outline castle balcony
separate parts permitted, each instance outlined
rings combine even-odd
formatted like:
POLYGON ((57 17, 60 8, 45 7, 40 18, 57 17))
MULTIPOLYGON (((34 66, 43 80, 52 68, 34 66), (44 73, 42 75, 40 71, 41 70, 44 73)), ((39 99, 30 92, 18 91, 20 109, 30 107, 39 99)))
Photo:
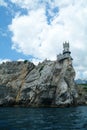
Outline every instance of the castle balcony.
POLYGON ((68 51, 63 50, 63 54, 67 54, 65 53, 70 54, 72 53, 69 51, 68 51))
POLYGON ((69 57, 72 61, 72 59, 69 53, 64 53, 66 54, 57 55, 57 59, 59 62, 64 60, 65 59, 69 59, 69 57))

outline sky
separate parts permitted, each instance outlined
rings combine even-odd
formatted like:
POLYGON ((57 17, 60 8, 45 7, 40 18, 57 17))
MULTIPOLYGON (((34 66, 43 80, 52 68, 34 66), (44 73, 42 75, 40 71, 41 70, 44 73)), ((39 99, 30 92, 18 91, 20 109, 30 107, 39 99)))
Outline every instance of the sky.
POLYGON ((76 72, 76 78, 78 78, 87 79, 87 0, 0 0, 0 63, 4 61, 24 60, 28 60, 35 63, 36 64, 39 62, 43 61, 44 59, 55 60, 57 54, 62 53, 63 47, 63 42, 68 41, 69 41, 70 45, 70 49, 72 58, 74 59, 73 61, 73 65, 76 72))

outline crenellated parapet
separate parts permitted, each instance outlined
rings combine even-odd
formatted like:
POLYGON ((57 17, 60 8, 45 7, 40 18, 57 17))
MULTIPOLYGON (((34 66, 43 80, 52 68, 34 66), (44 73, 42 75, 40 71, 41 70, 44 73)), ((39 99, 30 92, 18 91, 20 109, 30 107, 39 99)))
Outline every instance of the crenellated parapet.
POLYGON ((72 57, 70 55, 71 53, 69 49, 69 42, 65 42, 64 44, 63 42, 63 53, 58 55, 57 54, 57 59, 59 62, 65 59, 71 59, 72 61, 72 57))

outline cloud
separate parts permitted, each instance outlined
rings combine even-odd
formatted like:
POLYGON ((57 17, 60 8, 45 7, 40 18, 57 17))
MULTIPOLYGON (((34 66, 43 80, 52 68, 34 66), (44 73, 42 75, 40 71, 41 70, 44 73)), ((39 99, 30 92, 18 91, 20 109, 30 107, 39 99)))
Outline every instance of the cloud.
POLYGON ((4 6, 7 7, 7 3, 3 0, 0 0, 0 6, 4 6))
POLYGON ((1 65, 4 61, 4 63, 12 61, 9 59, 0 59, 0 63, 1 65))
MULTIPOLYGON (((42 1, 44 0, 23 0, 25 1, 21 0, 11 0, 11 2, 22 8, 25 8, 29 10, 34 9, 32 10, 39 9, 37 8, 43 6, 43 3, 46 3, 47 0, 42 1)), ((51 0, 49 0, 49 1, 50 1, 51 0)))
MULTIPOLYGON (((22 8, 27 8, 25 9, 29 12, 28 13, 27 15, 17 15, 13 18, 12 22, 9 26, 9 30, 13 33, 12 39, 13 43, 12 49, 14 49, 19 52, 21 52, 26 55, 31 55, 37 59, 43 60, 43 59, 47 58, 52 60, 56 60, 56 55, 60 53, 62 49, 62 43, 67 40, 71 41, 70 42, 70 49, 72 53, 72 57, 75 58, 73 62, 76 70, 79 74, 80 75, 83 70, 80 68, 81 64, 84 69, 84 72, 86 72, 86 70, 87 62, 86 64, 87 58, 86 54, 87 52, 87 40, 86 36, 87 32, 87 23, 86 25, 87 17, 87 7, 86 0, 82 1, 82 0, 77 1, 75 0, 60 0, 62 1, 54 0, 55 1, 48 0, 50 1, 45 0, 41 2, 41 0, 33 0, 35 1, 29 0, 24 0, 26 1, 18 0, 12 0, 10 1, 16 4, 22 8)), ((84 78, 84 74, 85 75, 84 73, 83 78, 84 78)))

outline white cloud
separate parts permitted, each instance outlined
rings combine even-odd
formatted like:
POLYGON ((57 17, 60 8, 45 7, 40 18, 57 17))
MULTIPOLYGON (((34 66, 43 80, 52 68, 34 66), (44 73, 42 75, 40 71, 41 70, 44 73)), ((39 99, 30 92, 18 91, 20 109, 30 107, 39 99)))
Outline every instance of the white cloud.
POLYGON ((19 59, 16 61, 24 61, 26 59, 19 59))
POLYGON ((12 61, 9 59, 0 59, 0 63, 1 65, 4 61, 4 63, 12 61))
POLYGON ((44 4, 47 0, 42 1, 44 0, 23 0, 25 1, 21 0, 10 0, 11 2, 21 7, 21 8, 25 8, 29 10, 31 9, 35 9, 34 10, 39 8, 37 7, 39 7, 43 6, 43 2, 44 4))
MULTIPOLYGON (((84 71, 83 76, 85 80, 85 77, 87 77, 87 71, 84 71)), ((87 80, 87 79, 86 78, 86 80, 87 80)))
POLYGON ((0 6, 4 6, 7 7, 7 3, 3 0, 0 0, 0 6))
POLYGON ((14 32, 12 38, 13 44, 12 48, 27 55, 31 55, 34 57, 42 60, 46 58, 53 60, 56 58, 56 54, 58 54, 62 49, 62 44, 65 40, 69 40, 70 42, 70 50, 72 51, 72 55, 74 59, 74 65, 78 73, 82 72, 83 70, 79 69, 81 64, 84 69, 84 73, 86 71, 86 67, 87 65, 86 61, 87 57, 86 55, 87 51, 87 40, 86 36, 87 32, 87 23, 86 25, 87 17, 87 7, 86 0, 78 0, 80 1, 74 0, 65 0, 57 1, 59 0, 50 1, 44 0, 40 6, 40 0, 33 0, 35 1, 29 0, 24 0, 26 1, 18 0, 10 0, 14 3, 18 5, 23 8, 25 8, 29 11, 28 15, 18 15, 13 18, 12 23, 9 27, 10 31, 14 32), (50 11, 49 17, 45 14, 47 9, 46 5, 47 1, 49 4, 49 10, 48 14, 50 11), (59 11, 57 13, 53 12, 54 7, 58 7, 59 11), (48 24, 48 19, 50 18, 50 24, 48 24), (51 19, 50 17, 51 15, 52 17, 51 19))
POLYGON ((35 65, 39 65, 37 64, 43 61, 41 60, 37 58, 38 59, 32 58, 30 61, 34 63, 35 65))

